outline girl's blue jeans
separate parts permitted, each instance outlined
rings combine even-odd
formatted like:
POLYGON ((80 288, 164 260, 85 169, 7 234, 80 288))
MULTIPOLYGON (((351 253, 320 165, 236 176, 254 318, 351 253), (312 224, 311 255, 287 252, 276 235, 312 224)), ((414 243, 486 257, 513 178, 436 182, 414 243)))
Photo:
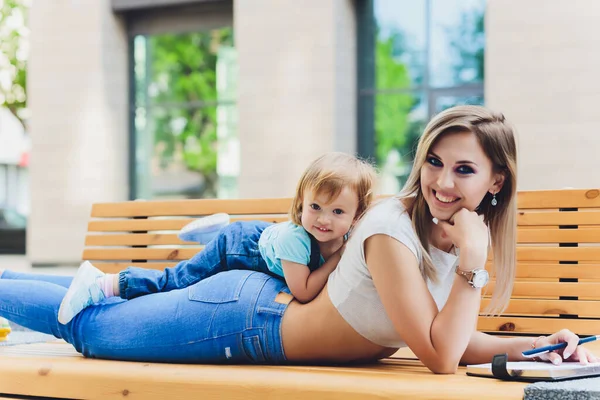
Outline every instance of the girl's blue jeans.
POLYGON ((193 257, 163 271, 131 267, 119 273, 119 282, 120 296, 125 299, 131 299, 152 293, 166 292, 187 287, 220 272, 239 269, 263 272, 270 274, 265 261, 259 252, 258 241, 263 231, 270 223, 259 221, 249 221, 245 222, 235 222, 222 229, 218 236, 206 245, 204 249, 193 257))
POLYGON ((255 271, 235 270, 219 273, 184 288, 156 293, 129 300, 114 297, 83 310, 67 325, 58 324, 57 317, 59 306, 71 281, 70 277, 17 273, 6 270, 0 278, 0 316, 28 328, 53 335, 70 343, 86 357, 151 362, 196 363, 259 363, 276 364, 286 362, 281 337, 281 321, 287 305, 274 302, 278 293, 289 291, 282 280, 255 271))

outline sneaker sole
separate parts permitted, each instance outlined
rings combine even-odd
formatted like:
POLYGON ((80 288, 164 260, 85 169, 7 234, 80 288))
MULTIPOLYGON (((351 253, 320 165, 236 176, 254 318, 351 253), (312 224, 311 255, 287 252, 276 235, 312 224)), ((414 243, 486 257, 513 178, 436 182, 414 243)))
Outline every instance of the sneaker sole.
POLYGON ((75 315, 71 317, 66 316, 63 307, 70 302, 71 299, 73 298, 74 292, 70 290, 72 287, 76 287, 80 284, 84 277, 84 274, 76 274, 71 284, 60 305, 58 313, 58 322, 64 325, 70 322, 75 315))

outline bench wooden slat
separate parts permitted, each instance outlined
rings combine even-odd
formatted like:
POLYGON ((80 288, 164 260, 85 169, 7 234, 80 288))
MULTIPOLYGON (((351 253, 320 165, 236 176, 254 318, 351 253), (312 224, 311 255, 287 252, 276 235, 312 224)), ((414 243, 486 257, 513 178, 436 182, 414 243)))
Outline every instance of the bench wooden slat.
POLYGON ((517 222, 519 226, 548 226, 571 225, 577 225, 581 226, 592 225, 600 225, 600 209, 591 210, 562 212, 556 211, 547 212, 529 211, 519 211, 517 218, 517 222))
POLYGON ((138 231, 142 232, 153 231, 159 231, 178 230, 195 219, 187 218, 185 219, 139 219, 135 220, 131 219, 109 220, 93 220, 88 223, 88 232, 131 232, 138 231))
MULTIPOLYGON (((167 230, 177 231, 195 219, 192 218, 179 218, 175 219, 129 219, 107 220, 93 220, 88 223, 88 232, 123 232, 146 231, 169 231, 167 230)), ((231 215, 231 222, 242 221, 258 220, 275 223, 281 222, 289 220, 287 215, 276 216, 274 215, 264 216, 260 215, 256 216, 235 216, 231 215)))
POLYGON ((548 264, 550 263, 540 264, 518 263, 516 271, 516 278, 567 278, 590 279, 600 280, 600 264, 548 264))
POLYGON ((116 234, 112 235, 86 235, 85 246, 124 246, 147 245, 198 245, 198 243, 192 242, 187 242, 180 240, 176 234, 116 234))
MULTIPOLYGON (((574 300, 554 300, 532 299, 512 299, 504 314, 507 315, 511 314, 522 315, 557 316, 561 314, 566 314, 577 315, 580 317, 588 317, 600 318, 600 302, 596 301, 574 300)), ((490 303, 490 299, 486 297, 482 299, 481 311, 483 312, 490 303)))
MULTIPOLYGON (((561 296, 579 297, 581 299, 596 300, 600 300, 600 289, 599 291, 600 281, 596 282, 528 282, 516 281, 513 288, 512 297, 543 298, 557 298, 561 296)), ((495 286, 495 281, 490 281, 485 293, 491 295, 495 286)), ((600 308, 600 301, 597 306, 600 308)))
POLYGON ((594 228, 582 229, 552 229, 548 228, 544 229, 519 229, 517 239, 519 243, 598 243, 600 240, 600 227, 592 227, 594 228))
POLYGON ((163 249, 149 248, 140 248, 122 249, 85 249, 83 255, 84 259, 89 260, 182 260, 189 259, 198 252, 198 248, 167 248, 163 249))
POLYGON ((600 207, 600 189, 571 189, 569 190, 551 190, 529 191, 520 191, 517 195, 517 205, 519 209, 542 209, 575 208, 587 208, 600 207))
POLYGON ((517 259, 521 261, 600 261, 600 247, 544 247, 522 246, 517 248, 517 259))
POLYGON ((174 266, 178 263, 174 262, 146 262, 148 263, 140 262, 94 262, 94 266, 107 273, 116 273, 121 271, 131 266, 150 269, 164 270, 165 268, 174 266))
POLYGON ((519 333, 534 335, 535 334, 549 334, 567 328, 579 335, 594 335, 600 331, 600 319, 574 319, 554 318, 550 317, 546 318, 524 317, 482 317, 478 319, 477 329, 486 332, 500 332, 508 334, 519 333))
POLYGON ((112 218, 121 217, 177 216, 195 216, 208 215, 216 213, 223 212, 230 214, 258 214, 287 213, 291 204, 291 198, 273 198, 271 199, 244 199, 243 203, 238 200, 222 200, 212 199, 190 200, 155 201, 135 201, 116 203, 108 203, 94 204, 92 208, 92 217, 108 217, 112 218))

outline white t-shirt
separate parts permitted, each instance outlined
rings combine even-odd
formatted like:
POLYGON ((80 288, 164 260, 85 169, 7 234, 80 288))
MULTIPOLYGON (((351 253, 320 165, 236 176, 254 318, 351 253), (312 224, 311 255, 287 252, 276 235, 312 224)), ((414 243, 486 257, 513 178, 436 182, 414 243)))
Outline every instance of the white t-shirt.
MULTIPOLYGON (((365 261, 364 243, 367 238, 377 234, 385 234, 399 241, 413 252, 418 262, 422 262, 419 240, 414 230, 409 216, 398 198, 394 197, 382 201, 371 208, 365 215, 353 231, 342 258, 337 267, 328 278, 328 293, 333 304, 345 320, 360 334, 375 344, 387 347, 397 348, 407 346, 395 329, 383 306, 365 261)), ((438 283, 434 284, 427 280, 427 286, 439 310, 446 303, 454 280, 454 266, 458 259, 457 255, 444 252, 430 245, 430 255, 437 271, 438 283)))

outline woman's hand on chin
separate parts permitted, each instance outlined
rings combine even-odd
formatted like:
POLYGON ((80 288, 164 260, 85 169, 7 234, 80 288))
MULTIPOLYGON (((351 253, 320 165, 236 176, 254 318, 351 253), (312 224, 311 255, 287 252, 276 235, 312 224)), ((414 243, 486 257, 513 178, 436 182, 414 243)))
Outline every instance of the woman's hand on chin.
POLYGON ((488 228, 484 222, 483 216, 479 215, 475 212, 463 208, 458 211, 447 221, 438 221, 437 223, 443 230, 445 234, 449 237, 453 244, 461 250, 461 253, 468 252, 470 256, 481 261, 482 266, 486 262, 489 239, 489 233, 488 228))

